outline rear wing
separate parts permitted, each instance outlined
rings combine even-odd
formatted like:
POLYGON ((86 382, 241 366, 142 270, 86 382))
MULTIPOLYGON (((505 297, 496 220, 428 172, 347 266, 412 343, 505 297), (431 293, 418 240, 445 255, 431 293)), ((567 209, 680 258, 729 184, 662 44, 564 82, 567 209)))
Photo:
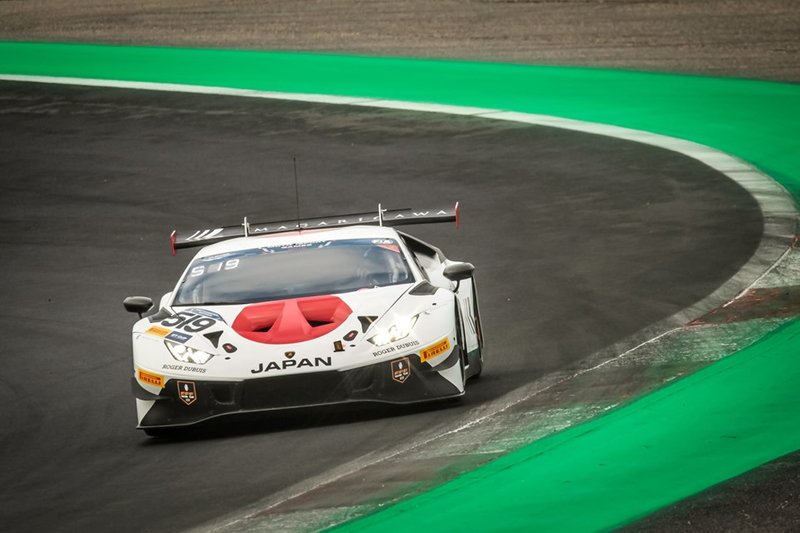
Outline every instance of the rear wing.
POLYGON ((408 208, 391 210, 383 209, 378 204, 378 210, 373 212, 294 220, 259 223, 249 223, 246 217, 240 225, 188 231, 174 230, 170 236, 173 256, 177 249, 204 246, 232 238, 271 234, 312 229, 318 229, 362 225, 396 226, 427 223, 454 222, 459 228, 459 205, 457 201, 453 207, 426 209, 412 209, 408 208))

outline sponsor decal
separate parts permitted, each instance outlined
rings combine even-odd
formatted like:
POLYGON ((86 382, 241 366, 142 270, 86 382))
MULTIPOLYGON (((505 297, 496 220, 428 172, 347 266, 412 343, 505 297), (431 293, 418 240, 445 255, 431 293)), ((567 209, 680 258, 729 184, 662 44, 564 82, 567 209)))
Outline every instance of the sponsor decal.
MULTIPOLYGON (((363 224, 370 224, 381 221, 388 221, 395 220, 399 221, 430 218, 451 217, 458 220, 458 203, 454 209, 445 209, 421 211, 416 211, 409 209, 386 210, 382 208, 380 213, 373 215, 369 213, 317 218, 269 223, 256 223, 248 224, 250 234, 271 233, 307 229, 363 224)), ((199 230, 183 240, 192 241, 201 241, 214 238, 223 232, 224 228, 209 229, 199 230)))
POLYGON ((251 374, 266 373, 264 372, 286 370, 292 368, 302 368, 307 367, 311 368, 326 367, 332 366, 332 357, 316 357, 314 358, 305 358, 284 360, 279 362, 259 363, 259 367, 251 370, 251 374))
POLYGON ((232 353, 236 352, 238 348, 234 345, 230 343, 226 343, 222 346, 226 353, 232 353))
POLYGON ((171 330, 166 328, 155 325, 153 325, 144 332, 144 333, 155 336, 161 337, 165 337, 171 333, 171 330))
POLYGON ((225 323, 225 321, 221 315, 215 312, 208 310, 200 308, 190 308, 188 312, 214 319, 214 320, 225 323))
POLYGON ((214 229, 210 229, 198 230, 188 237, 183 240, 190 242, 200 241, 214 238, 222 232, 224 228, 216 228, 214 229))
POLYGON ((349 342, 353 341, 356 337, 358 333, 356 330, 350 330, 343 338, 343 340, 349 342))
POLYGON ((296 353, 297 352, 292 351, 288 351, 284 353, 285 357, 289 358, 289 359, 293 358, 296 353))
POLYGON ((400 253, 400 248, 394 240, 390 239, 373 239, 371 242, 372 244, 384 249, 397 253, 400 253))
POLYGON ((163 388, 164 384, 164 377, 158 374, 153 373, 138 369, 138 378, 141 382, 161 388, 163 388))
POLYGON ((343 344, 341 340, 337 340, 333 342, 334 346, 334 352, 344 352, 345 350, 343 346, 343 344))
POLYGON ((399 360, 393 361, 390 363, 392 379, 397 382, 403 383, 410 377, 411 373, 411 369, 408 357, 406 357, 399 360))
POLYGON ((450 343, 448 338, 446 338, 422 350, 419 355, 421 362, 425 362, 436 357, 445 353, 450 349, 450 343))
POLYGON ((178 394, 180 399, 184 403, 188 406, 195 402, 197 398, 195 383, 190 381, 177 381, 178 394))
POLYGON ((387 347, 376 351, 371 352, 374 357, 378 357, 386 354, 395 352, 396 350, 394 347, 390 346, 387 347))
POLYGON ((404 350, 418 346, 419 346, 419 342, 415 340, 411 340, 397 344, 393 346, 386 346, 386 347, 372 352, 373 357, 377 357, 391 353, 404 350))
POLYGON ((164 338, 180 343, 184 343, 191 339, 193 336, 177 331, 173 331, 168 335, 164 338))
POLYGON ((198 262, 211 262, 226 258, 231 256, 235 254, 235 252, 227 252, 223 253, 204 257, 199 259, 198 262))
POLYGON ((186 365, 176 364, 162 364, 162 370, 169 371, 180 371, 194 373, 199 373, 203 374, 206 373, 206 369, 201 367, 195 367, 186 365))
POLYGON ((415 340, 410 340, 412 341, 408 341, 395 345, 396 350, 402 350, 413 347, 419 346, 419 342, 415 340))
MULTIPOLYGON (((373 215, 367 214, 346 215, 339 217, 332 217, 308 219, 295 222, 279 222, 272 224, 250 224, 250 234, 287 231, 299 229, 325 228, 331 226, 351 225, 377 222, 381 220, 399 220, 421 218, 432 216, 445 216, 452 215, 452 212, 440 209, 432 211, 423 211, 401 210, 373 215)), ((209 239, 215 237, 223 228, 198 231, 186 239, 195 241, 209 239)))
POLYGON ((399 246, 397 245, 378 245, 378 247, 389 251, 394 253, 398 253, 398 255, 401 251, 399 246))

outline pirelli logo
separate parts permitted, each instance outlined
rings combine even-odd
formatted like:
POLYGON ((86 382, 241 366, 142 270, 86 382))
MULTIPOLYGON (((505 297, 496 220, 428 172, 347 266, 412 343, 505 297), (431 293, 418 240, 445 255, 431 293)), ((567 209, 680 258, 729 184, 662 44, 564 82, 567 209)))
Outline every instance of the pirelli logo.
POLYGON ((161 388, 163 388, 164 384, 164 377, 158 374, 153 373, 138 369, 138 378, 141 382, 161 388))
POLYGON ((420 361, 425 362, 436 357, 445 353, 449 350, 451 346, 448 337, 420 351, 420 361))
POLYGON ((151 335, 160 337, 164 337, 168 335, 172 332, 171 330, 160 326, 154 325, 147 329, 144 333, 151 335))

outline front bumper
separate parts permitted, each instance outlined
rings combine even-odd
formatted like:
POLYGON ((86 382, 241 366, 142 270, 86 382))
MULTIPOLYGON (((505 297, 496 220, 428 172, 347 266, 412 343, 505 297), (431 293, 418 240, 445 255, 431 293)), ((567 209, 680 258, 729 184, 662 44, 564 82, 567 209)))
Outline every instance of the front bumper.
POLYGON ((134 378, 133 393, 140 401, 152 404, 140 421, 138 428, 179 426, 194 424, 210 418, 231 414, 355 402, 379 402, 395 404, 406 404, 462 396, 463 390, 441 375, 442 371, 449 369, 458 364, 461 350, 456 346, 446 360, 435 367, 419 361, 417 354, 345 371, 330 371, 251 379, 240 381, 220 381, 188 379, 168 379, 157 396, 146 392, 134 378))

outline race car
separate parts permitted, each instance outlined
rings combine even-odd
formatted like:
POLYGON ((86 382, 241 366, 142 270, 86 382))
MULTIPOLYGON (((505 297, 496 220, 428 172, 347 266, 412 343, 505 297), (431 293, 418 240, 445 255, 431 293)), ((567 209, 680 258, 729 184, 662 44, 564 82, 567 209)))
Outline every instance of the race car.
POLYGON ((217 417, 240 413, 356 402, 403 404, 455 398, 464 395, 466 380, 481 374, 483 338, 472 264, 448 260, 440 249, 395 229, 395 225, 453 221, 458 225, 458 204, 447 209, 396 209, 350 215, 251 225, 245 218, 241 225, 171 234, 172 250, 203 245, 188 265, 173 290, 163 296, 155 313, 150 297, 132 296, 124 300, 125 309, 140 315, 132 330, 133 372, 132 385, 137 407, 138 427, 150 435, 162 435, 165 429, 196 424, 217 417))

